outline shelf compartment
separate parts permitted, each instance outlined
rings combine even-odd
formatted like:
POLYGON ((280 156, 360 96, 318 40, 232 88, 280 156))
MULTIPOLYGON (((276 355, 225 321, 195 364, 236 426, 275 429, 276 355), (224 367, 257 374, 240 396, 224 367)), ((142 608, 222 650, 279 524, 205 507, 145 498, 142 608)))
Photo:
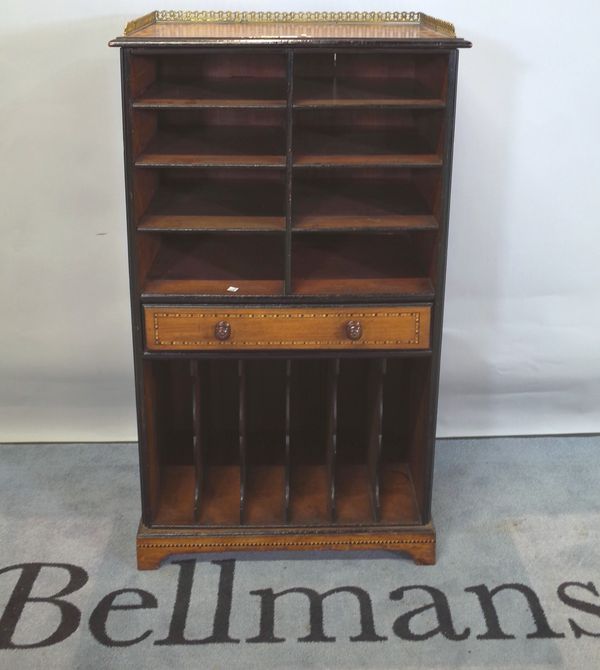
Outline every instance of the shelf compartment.
POLYGON ((442 166, 442 158, 425 139, 409 131, 399 131, 392 132, 375 129, 364 130, 330 126, 298 132, 294 160, 294 167, 324 167, 405 166, 424 166, 429 167, 442 166))
POLYGON ((242 109, 253 108, 286 108, 286 79, 272 79, 245 77, 235 77, 233 78, 208 78, 198 83, 184 83, 158 82, 152 85, 137 99, 133 103, 133 108, 238 108, 242 109))
POLYGON ((133 108, 282 108, 286 106, 286 62, 284 53, 263 53, 255 52, 235 54, 192 54, 186 55, 168 54, 156 56, 133 56, 131 60, 134 86, 133 108))
POLYGON ((263 127, 257 128, 230 126, 200 129, 190 131, 162 131, 149 144, 142 154, 134 161, 137 167, 215 167, 222 166, 267 167, 280 168, 285 166, 285 157, 282 153, 283 132, 280 127, 263 127))
POLYGON ((409 53, 367 53, 324 52, 316 54, 298 54, 295 61, 294 104, 295 108, 360 107, 388 107, 441 108, 445 106, 447 83, 447 55, 417 55, 409 53))
POLYGON ((284 523, 286 514, 285 495, 285 417, 286 360, 248 360, 243 362, 244 393, 240 400, 240 413, 244 412, 244 445, 245 453, 240 455, 245 465, 242 475, 244 482, 244 496, 242 522, 246 525, 280 525, 284 523))
POLYGON ((341 524, 350 523, 374 523, 376 518, 372 505, 371 491, 372 485, 368 470, 368 444, 369 438, 368 423, 369 419, 368 394, 369 371, 373 362, 363 359, 343 359, 339 368, 339 378, 336 401, 338 413, 336 435, 337 449, 335 471, 336 522, 341 524))
POLYGON ((342 107, 349 108, 364 107, 444 108, 445 100, 437 96, 418 81, 407 78, 343 78, 336 76, 332 78, 318 76, 314 77, 298 79, 295 83, 294 109, 342 107))
POLYGON ((330 484, 330 479, 327 466, 323 464, 310 465, 298 465, 292 468, 290 484, 290 524, 301 525, 328 525, 331 519, 330 484))
POLYGON ((438 229, 437 208, 439 197, 440 171, 435 169, 367 171, 355 176, 342 175, 336 170, 303 173, 296 178, 294 200, 293 227, 294 231, 341 231, 349 232, 411 230, 434 230, 438 229))
POLYGON ((331 387, 331 377, 335 359, 316 360, 316 359, 291 360, 290 387, 290 468, 289 523, 296 525, 321 525, 330 523, 332 517, 331 478, 331 450, 328 452, 332 435, 330 428, 332 402, 334 398, 331 387))
POLYGON ((156 497, 154 523, 158 525, 209 526, 240 524, 240 467, 237 446, 238 437, 237 412, 238 385, 235 362, 225 361, 197 362, 183 361, 153 362, 145 365, 146 377, 152 380, 154 390, 147 408, 148 418, 154 425, 157 442, 155 460, 149 470, 159 472, 158 482, 153 485, 156 497))
POLYGON ((204 474, 204 489, 199 515, 194 515, 194 503, 195 473, 193 465, 184 466, 168 466, 163 468, 159 506, 155 518, 155 525, 172 525, 191 526, 195 525, 212 526, 225 526, 238 525, 240 518, 240 500, 239 496, 240 476, 239 466, 208 466, 204 474))
POLYGON ((435 167, 442 165, 442 113, 433 110, 317 110, 296 115, 293 155, 293 163, 296 168, 319 167, 435 167))
POLYGON ((380 522, 390 524, 421 524, 421 515, 419 511, 412 474, 408 463, 394 462, 382 464, 380 479, 380 522))
POLYGON ((285 110, 265 110, 211 109, 205 110, 182 109, 178 110, 133 110, 135 166, 140 167, 247 167, 257 167, 282 168, 286 165, 285 137, 285 110))
MULTIPOLYGON (((421 523, 421 518, 416 500, 413 482, 408 463, 395 463, 386 465, 382 470, 381 513, 379 524, 417 525, 421 523)), ((341 525, 348 524, 372 525, 376 523, 374 519, 370 493, 371 478, 367 465, 357 464, 340 466, 338 470, 337 522, 341 525)))
MULTIPOLYGON (((192 232, 196 231, 263 232, 285 231, 285 197, 283 175, 263 172, 260 176, 247 175, 246 180, 237 170, 174 170, 170 171, 159 171, 153 192, 149 203, 138 224, 138 230, 152 232, 192 232)), ((149 173, 144 170, 142 176, 149 173)))
POLYGON ((276 234, 262 234, 258 235, 241 233, 230 235, 220 233, 206 234, 175 235, 162 233, 158 243, 150 245, 147 253, 153 252, 154 258, 143 283, 142 298, 159 299, 163 296, 220 296, 225 297, 240 296, 281 295, 284 289, 283 236, 276 234), (261 263, 255 262, 260 257, 261 263))
POLYGON ((406 374, 406 370, 412 370, 414 361, 405 361, 388 369, 388 360, 382 359, 344 359, 341 366, 338 399, 338 456, 336 468, 336 522, 340 524, 370 525, 381 523, 412 525, 422 522, 413 484, 408 437, 410 433, 410 418, 401 407, 395 407, 388 392, 394 385, 402 390, 401 398, 410 393, 412 378, 406 374), (386 425, 401 429, 386 436, 386 449, 384 458, 384 438, 386 425))
POLYGON ((317 235, 295 235, 292 246, 292 292, 296 295, 391 295, 421 299, 431 299, 434 295, 434 288, 430 275, 435 236, 427 232, 415 233, 399 232, 392 235, 378 234, 342 234, 324 233, 317 235))
POLYGON ((380 474, 381 523, 396 523, 399 518, 399 505, 412 500, 413 507, 420 515, 426 509, 429 483, 429 469, 431 465, 425 446, 428 442, 428 421, 430 402, 430 385, 432 381, 432 362, 430 358, 408 359, 388 358, 384 383, 382 437, 380 474))

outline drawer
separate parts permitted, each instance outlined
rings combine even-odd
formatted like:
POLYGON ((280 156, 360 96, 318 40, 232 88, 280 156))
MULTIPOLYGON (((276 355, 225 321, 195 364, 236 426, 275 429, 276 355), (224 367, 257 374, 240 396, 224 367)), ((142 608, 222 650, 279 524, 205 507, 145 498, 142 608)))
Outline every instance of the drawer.
POLYGON ((325 307, 303 308, 283 307, 237 308, 144 306, 146 348, 151 351, 190 350, 318 349, 428 349, 430 345, 430 306, 404 306, 378 307, 325 307))

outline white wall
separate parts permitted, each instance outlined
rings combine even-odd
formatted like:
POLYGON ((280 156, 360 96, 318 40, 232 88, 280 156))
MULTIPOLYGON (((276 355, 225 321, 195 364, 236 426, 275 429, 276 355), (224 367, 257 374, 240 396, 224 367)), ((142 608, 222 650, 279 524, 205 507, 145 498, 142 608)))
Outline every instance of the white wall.
MULTIPOLYGON (((372 5, 338 0, 284 3, 269 0, 194 8, 306 10, 378 10, 419 9, 455 22, 459 34, 473 41, 474 49, 461 53, 439 427, 440 436, 600 431, 600 217, 597 204, 600 184, 600 62, 598 47, 599 6, 596 2, 514 1, 423 0, 419 6, 402 7, 390 1, 372 5)), ((5 0, 0 32, 0 152, 0 244, 0 441, 133 440, 135 436, 123 187, 118 52, 105 44, 121 31, 127 19, 159 7, 135 0, 37 3, 5 0)), ((187 8, 176 2, 164 2, 160 8, 187 8)))

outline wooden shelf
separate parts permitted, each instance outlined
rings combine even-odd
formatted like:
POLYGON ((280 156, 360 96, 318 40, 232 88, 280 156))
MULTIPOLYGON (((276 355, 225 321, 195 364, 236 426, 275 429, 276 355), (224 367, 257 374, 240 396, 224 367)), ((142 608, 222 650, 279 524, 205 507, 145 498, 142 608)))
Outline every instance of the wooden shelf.
POLYGON ((442 165, 442 160, 427 139, 413 131, 397 128, 388 130, 340 127, 299 128, 296 135, 296 143, 294 153, 294 167, 328 167, 393 166, 417 166, 434 167, 442 165))
POLYGON ((158 133, 135 161, 137 167, 216 167, 220 166, 269 167, 283 168, 286 162, 284 152, 285 142, 283 129, 279 127, 258 127, 219 126, 178 130, 165 130, 158 133))
POLYGON ((432 215, 431 207, 420 194, 417 186, 412 182, 405 179, 366 178, 342 179, 337 176, 309 179, 303 182, 297 182, 293 226, 295 231, 327 232, 332 231, 362 232, 368 231, 419 230, 436 230, 438 226, 436 218, 432 215))
POLYGON ((414 244, 414 240, 407 233, 399 233, 393 237, 382 235, 301 235, 294 240, 292 252, 292 293, 299 295, 385 295, 408 296, 423 299, 431 299, 434 295, 434 289, 426 270, 426 266, 414 244))
POLYGON ((162 240, 155 259, 143 287, 142 296, 159 299, 164 296, 187 296, 200 295, 229 297, 244 295, 253 296, 282 294, 284 289, 282 242, 279 235, 238 235, 235 240, 216 233, 200 237, 170 236, 162 240), (261 258, 261 264, 256 263, 257 258, 261 258), (238 289, 231 292, 230 287, 238 289))
POLYGON ((349 108, 366 107, 443 108, 446 102, 416 80, 407 78, 344 78, 315 76, 308 78, 299 78, 295 83, 293 104, 296 109, 343 107, 349 108))
POLYGON ((191 180, 175 180, 161 184, 149 207, 138 225, 140 231, 157 231, 190 232, 194 231, 269 232, 284 231, 285 227, 283 183, 263 183, 257 180, 201 179, 191 180))
POLYGON ((145 90, 133 103, 134 108, 240 108, 285 108, 287 103, 286 98, 286 80, 281 78, 233 77, 223 78, 207 78, 197 82, 180 82, 158 81, 145 90))
POLYGON ((142 294, 143 299, 159 299, 163 297, 179 296, 183 297, 204 296, 219 296, 225 298, 244 296, 259 297, 265 295, 284 295, 284 280, 255 280, 237 279, 233 281, 219 280, 197 280, 185 278, 181 279, 165 279, 157 278, 148 280, 145 285, 142 294), (237 292, 228 291, 229 286, 236 286, 237 292))

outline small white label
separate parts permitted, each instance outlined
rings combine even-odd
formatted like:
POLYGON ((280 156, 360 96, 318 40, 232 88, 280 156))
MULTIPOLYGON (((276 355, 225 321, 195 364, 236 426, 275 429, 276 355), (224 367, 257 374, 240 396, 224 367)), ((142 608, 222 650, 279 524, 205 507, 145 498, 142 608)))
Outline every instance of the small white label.
POLYGON ((236 293, 239 289, 239 287, 231 286, 230 285, 227 289, 228 292, 236 293))

